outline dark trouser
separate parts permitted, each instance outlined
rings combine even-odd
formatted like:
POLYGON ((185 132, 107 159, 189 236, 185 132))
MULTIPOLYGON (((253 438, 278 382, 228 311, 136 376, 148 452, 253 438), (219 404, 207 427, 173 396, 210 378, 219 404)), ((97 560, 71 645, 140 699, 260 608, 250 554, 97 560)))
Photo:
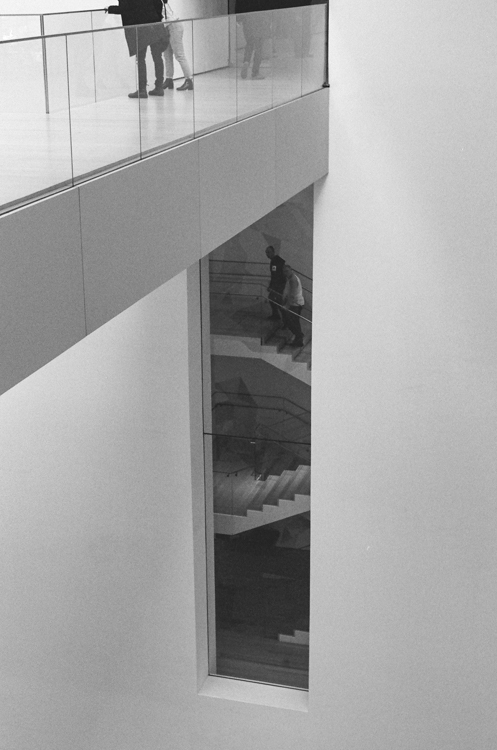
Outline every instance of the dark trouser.
POLYGON ((282 295, 283 289, 275 288, 270 288, 268 296, 269 303, 271 308, 273 317, 279 317, 283 318, 284 311, 282 307, 282 295), (277 303, 279 304, 272 304, 277 303))
POLYGON ((302 306, 291 306, 286 310, 284 310, 283 317, 284 322, 288 328, 293 334, 295 338, 295 343, 299 344, 299 345, 303 343, 303 335, 300 322, 300 315, 302 310, 302 306))
POLYGON ((244 35, 246 40, 246 44, 243 63, 250 63, 253 52, 254 54, 254 59, 252 67, 252 76, 258 75, 262 57, 263 41, 262 36, 256 36, 244 27, 244 35))
MULTIPOLYGON (((155 86, 158 87, 162 86, 164 79, 164 66, 162 54, 163 45, 162 42, 157 42, 150 45, 150 47, 155 68, 155 86)), ((140 91, 146 90, 147 84, 146 54, 148 46, 145 46, 138 50, 137 54, 138 74, 138 87, 140 91)))

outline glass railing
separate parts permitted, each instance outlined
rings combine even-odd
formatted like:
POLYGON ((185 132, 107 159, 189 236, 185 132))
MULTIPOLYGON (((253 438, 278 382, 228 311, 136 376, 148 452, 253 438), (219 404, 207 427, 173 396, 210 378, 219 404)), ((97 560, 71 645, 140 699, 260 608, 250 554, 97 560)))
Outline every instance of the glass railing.
MULTIPOLYGON (((135 57, 130 58, 122 27, 106 26, 110 22, 99 12, 76 13, 70 23, 91 25, 91 29, 32 37, 28 27, 24 32, 29 38, 3 40, 0 45, 2 119, 0 141, 3 180, 0 184, 0 213, 183 142, 305 95, 322 87, 325 75, 326 29, 325 4, 295 9, 182 21, 185 52, 193 66, 194 90, 179 94, 167 88, 164 96, 133 100, 127 96, 138 88, 135 57), (26 68, 29 72, 29 88, 25 82, 26 68)), ((126 28, 126 36, 143 34, 146 26, 126 28)), ((155 78, 148 53, 148 80, 152 86, 155 78)), ((29 24, 36 24, 38 17, 30 17, 29 24)), ((59 14, 53 24, 61 23, 59 14)))
MULTIPOLYGON (((107 14, 103 8, 43 13, 0 13, 0 41, 53 34, 62 34, 117 26, 121 26, 120 16, 107 14)), ((218 0, 203 0, 196 9, 195 18, 210 18, 226 14, 226 9, 222 9, 223 3, 219 4, 218 0)))
POLYGON ((212 456, 214 499, 214 550, 216 617, 216 674, 301 688, 308 687, 309 630, 310 469, 310 444, 219 434, 205 435, 208 456, 212 456))

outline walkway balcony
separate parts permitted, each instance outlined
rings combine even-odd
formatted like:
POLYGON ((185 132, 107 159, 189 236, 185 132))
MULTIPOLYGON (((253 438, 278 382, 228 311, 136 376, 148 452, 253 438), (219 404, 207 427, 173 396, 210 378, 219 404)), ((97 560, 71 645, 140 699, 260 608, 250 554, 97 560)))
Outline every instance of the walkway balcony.
MULTIPOLYGON (((194 91, 165 90, 165 96, 131 100, 127 94, 137 89, 135 57, 130 58, 119 18, 99 11, 31 16, 0 16, 0 51, 2 116, 0 124, 0 154, 3 178, 0 185, 0 214, 44 196, 72 187, 95 177, 310 94, 322 88, 326 75, 326 8, 325 4, 258 13, 183 20, 185 52, 193 67, 194 91), (243 31, 245 20, 256 20, 263 33, 263 57, 259 78, 242 77, 245 42, 243 31)), ((127 27, 127 33, 138 34, 142 27, 127 27)), ((149 69, 149 81, 154 81, 149 69)))

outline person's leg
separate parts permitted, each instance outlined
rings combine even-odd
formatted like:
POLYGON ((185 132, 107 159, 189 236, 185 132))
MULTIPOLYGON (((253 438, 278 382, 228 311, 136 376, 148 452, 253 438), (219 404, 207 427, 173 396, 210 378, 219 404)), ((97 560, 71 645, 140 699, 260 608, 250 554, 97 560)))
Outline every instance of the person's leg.
POLYGON ((259 70, 262 59, 263 43, 262 35, 254 39, 254 59, 252 67, 252 78, 259 76, 259 70))
POLYGON ((170 43, 164 52, 165 68, 165 72, 166 80, 170 79, 172 80, 174 76, 174 63, 172 46, 170 39, 170 43))
POLYGON ((271 319, 279 320, 281 316, 280 311, 281 308, 273 302, 279 302, 281 305, 281 295, 277 293, 274 289, 269 289, 268 299, 272 312, 271 319))
POLYGON ((138 78, 138 90, 141 92, 146 92, 147 84, 147 74, 146 61, 147 45, 137 50, 137 54, 138 78))
POLYGON ((254 50, 255 39, 251 31, 250 27, 248 23, 242 23, 246 43, 245 48, 244 55, 241 73, 241 78, 246 78, 251 59, 253 54, 254 50))
POLYGON ((170 25, 170 47, 171 47, 175 57, 180 64, 184 77, 191 80, 192 76, 192 71, 184 50, 183 40, 184 28, 182 23, 177 22, 170 25))
POLYGON ((162 54, 162 46, 161 42, 156 42, 152 44, 151 43, 150 47, 154 63, 156 80, 155 81, 155 88, 162 90, 164 78, 164 64, 162 54))
POLYGON ((244 34, 246 42, 243 63, 249 65, 252 57, 253 51, 254 53, 255 38, 248 28, 247 30, 244 25, 244 34))
POLYGON ((288 327, 294 336, 294 340, 290 344, 297 346, 303 346, 303 335, 301 327, 300 319, 300 315, 302 310, 302 306, 291 306, 286 316, 287 324, 288 327))

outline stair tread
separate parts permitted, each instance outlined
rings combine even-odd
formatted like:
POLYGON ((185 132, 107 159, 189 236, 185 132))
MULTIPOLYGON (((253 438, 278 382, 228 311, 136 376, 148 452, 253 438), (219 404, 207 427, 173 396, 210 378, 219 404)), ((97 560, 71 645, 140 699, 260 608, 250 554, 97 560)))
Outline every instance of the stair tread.
POLYGON ((293 499, 294 495, 299 493, 300 489, 305 488, 310 481, 310 466, 306 465, 301 465, 295 470, 295 474, 289 485, 287 485, 281 498, 279 499, 293 499))
POLYGON ((279 478, 274 475, 270 475, 262 484, 257 493, 253 496, 249 506, 248 505, 247 510, 262 510, 262 506, 265 498, 279 478))
POLYGON ((294 479, 295 471, 288 471, 287 476, 281 475, 279 481, 275 484, 265 500, 265 504, 270 505, 277 505, 278 501, 286 490, 288 486, 294 479))

